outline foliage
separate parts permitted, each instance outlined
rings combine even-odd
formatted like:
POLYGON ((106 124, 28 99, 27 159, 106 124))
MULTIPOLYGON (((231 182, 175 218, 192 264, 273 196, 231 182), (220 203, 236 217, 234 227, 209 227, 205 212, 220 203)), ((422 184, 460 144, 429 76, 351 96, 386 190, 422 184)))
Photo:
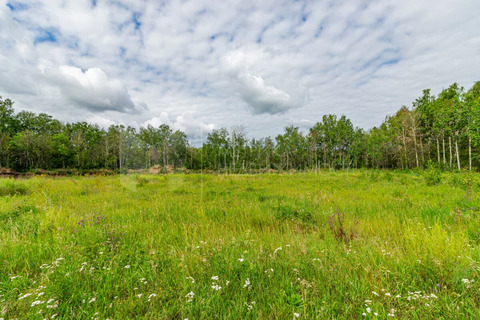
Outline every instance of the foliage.
POLYGON ((430 186, 437 185, 441 183, 442 179, 442 172, 434 163, 430 161, 428 166, 428 170, 426 171, 424 177, 425 175, 426 184, 430 186))

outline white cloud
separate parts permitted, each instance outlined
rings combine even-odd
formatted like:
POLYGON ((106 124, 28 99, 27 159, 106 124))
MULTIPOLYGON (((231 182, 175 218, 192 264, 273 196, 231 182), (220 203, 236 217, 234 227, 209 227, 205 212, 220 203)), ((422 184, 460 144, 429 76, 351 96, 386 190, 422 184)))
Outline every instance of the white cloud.
POLYGON ((94 115, 90 116, 85 120, 89 123, 98 125, 100 127, 105 129, 111 126, 116 124, 113 120, 102 117, 98 115, 94 115))
POLYGON ((71 66, 49 67, 40 64, 39 69, 52 84, 58 87, 64 96, 74 104, 80 108, 85 108, 90 110, 99 112, 109 110, 130 113, 138 111, 127 90, 119 79, 110 79, 105 72, 98 68, 94 67, 84 71, 79 68, 71 66))

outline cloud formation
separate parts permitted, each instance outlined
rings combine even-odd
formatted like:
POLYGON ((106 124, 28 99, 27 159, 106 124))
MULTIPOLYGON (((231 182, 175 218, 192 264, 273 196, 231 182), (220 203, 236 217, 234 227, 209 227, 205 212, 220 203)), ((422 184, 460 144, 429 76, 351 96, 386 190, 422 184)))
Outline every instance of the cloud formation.
POLYGON ((275 86, 267 83, 262 76, 253 74, 248 70, 253 66, 245 53, 236 51, 227 55, 225 59, 225 68, 226 72, 231 78, 234 91, 250 108, 254 115, 267 113, 270 114, 280 114, 290 110, 301 106, 307 93, 301 92, 293 85, 288 86, 289 90, 295 92, 296 97, 275 86))
POLYGON ((105 72, 96 67, 88 69, 84 71, 79 68, 70 66, 48 67, 40 66, 40 70, 51 83, 60 89, 61 93, 69 100, 76 105, 87 109, 93 112, 99 112, 108 110, 112 110, 125 113, 132 113, 138 111, 138 107, 136 107, 125 87, 119 79, 110 79, 105 72))
POLYGON ((0 95, 13 99, 18 107, 24 107, 36 112, 46 112, 65 121, 79 121, 90 119, 107 124, 111 121, 128 125, 140 125, 146 123, 166 123, 175 128, 183 128, 192 136, 200 136, 209 129, 242 125, 249 136, 259 137, 279 134, 286 125, 295 124, 305 130, 327 113, 344 114, 356 125, 367 128, 380 124, 387 114, 392 114, 402 105, 409 105, 426 87, 437 93, 455 81, 469 88, 480 74, 480 19, 480 7, 477 0, 437 1, 434 7, 429 1, 408 0, 338 1, 302 1, 286 0, 274 1, 232 0, 220 2, 201 0, 138 1, 132 0, 104 1, 74 1, 52 0, 20 1, 0 1, 0 95))

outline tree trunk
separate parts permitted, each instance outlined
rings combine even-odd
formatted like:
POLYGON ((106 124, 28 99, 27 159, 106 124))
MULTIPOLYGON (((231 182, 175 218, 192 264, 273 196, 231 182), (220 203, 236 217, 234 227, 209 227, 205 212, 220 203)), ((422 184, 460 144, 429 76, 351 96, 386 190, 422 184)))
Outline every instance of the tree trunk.
POLYGON ((438 138, 436 139, 437 145, 437 150, 438 162, 439 166, 441 162, 440 153, 439 139, 438 138))
POLYGON ((422 167, 424 167, 425 162, 424 151, 422 139, 423 138, 421 134, 420 136, 420 145, 421 159, 422 167))
POLYGON ((416 133, 415 131, 417 130, 413 130, 414 146, 416 162, 416 166, 419 167, 419 162, 418 151, 416 137, 416 133))
POLYGON ((445 166, 446 164, 446 159, 445 140, 444 135, 442 138, 443 155, 443 162, 445 166))
POLYGON ((457 139, 455 139, 455 145, 457 160, 457 165, 459 172, 461 169, 460 159, 458 146, 457 139))
POLYGON ((453 160, 452 145, 451 136, 449 136, 449 162, 450 168, 451 168, 453 164, 453 160))
POLYGON ((472 159, 471 155, 472 151, 471 144, 471 137, 469 134, 469 169, 471 172, 472 168, 472 159))

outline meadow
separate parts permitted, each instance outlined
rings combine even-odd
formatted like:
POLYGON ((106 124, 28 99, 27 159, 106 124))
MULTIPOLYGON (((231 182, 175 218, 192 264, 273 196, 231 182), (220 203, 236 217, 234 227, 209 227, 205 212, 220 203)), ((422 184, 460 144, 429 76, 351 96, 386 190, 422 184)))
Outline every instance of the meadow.
POLYGON ((0 319, 329 319, 397 318, 402 319, 480 319, 480 285, 480 175, 471 173, 370 171, 242 175, 185 174, 165 175, 130 175, 60 178, 36 177, 24 180, 0 179, 0 319))

